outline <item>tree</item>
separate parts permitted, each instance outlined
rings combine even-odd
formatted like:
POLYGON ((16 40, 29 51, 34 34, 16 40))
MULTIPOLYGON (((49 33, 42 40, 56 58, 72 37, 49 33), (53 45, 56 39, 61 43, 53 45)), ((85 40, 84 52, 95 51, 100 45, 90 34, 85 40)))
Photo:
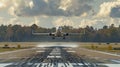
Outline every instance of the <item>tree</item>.
POLYGON ((111 24, 110 28, 114 28, 114 24, 111 24))
POLYGON ((0 28, 0 39, 1 41, 5 41, 6 32, 7 28, 7 26, 1 25, 0 28))
POLYGON ((6 38, 4 38, 8 41, 11 41, 13 36, 13 31, 11 23, 10 25, 8 25, 6 32, 6 38))
POLYGON ((103 26, 103 29, 108 29, 108 26, 104 25, 106 26, 103 26))
POLYGON ((39 27, 35 24, 34 23, 31 27, 32 30, 37 30, 38 28, 39 27))
MULTIPOLYGON (((63 30, 63 32, 70 33, 80 33, 80 36, 75 37, 74 36, 72 40, 82 41, 91 42, 120 42, 119 39, 120 41, 120 25, 119 27, 115 27, 114 24, 111 24, 109 27, 105 25, 102 29, 95 29, 91 26, 87 26, 84 28, 74 28, 71 26, 62 26, 63 30), (85 30, 85 34, 84 32, 85 30)), ((32 31, 46 33, 55 32, 56 28, 55 27, 51 28, 46 28, 40 27, 35 24, 34 24, 30 26, 13 25, 10 24, 11 25, 6 26, 8 25, 1 25, 0 28, 0 41, 30 41, 36 39, 39 39, 36 37, 35 39, 34 37, 32 34, 32 31)))

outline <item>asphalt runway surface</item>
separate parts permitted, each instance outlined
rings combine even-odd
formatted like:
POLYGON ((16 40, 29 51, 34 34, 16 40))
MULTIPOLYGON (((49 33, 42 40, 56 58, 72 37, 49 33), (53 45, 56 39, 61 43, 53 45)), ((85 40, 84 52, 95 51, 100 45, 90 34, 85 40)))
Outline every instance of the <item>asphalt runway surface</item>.
POLYGON ((40 52, 39 54, 39 52, 35 55, 31 57, 20 60, 22 61, 12 63, 11 65, 5 66, 8 67, 96 67, 100 66, 95 63, 89 62, 81 57, 73 54, 69 52, 68 52, 63 48, 65 47, 59 47, 53 46, 55 47, 50 47, 46 48, 44 52, 40 52))
POLYGON ((19 50, 11 51, 0 53, 0 67, 117 67, 115 66, 120 67, 119 61, 120 62, 119 58, 117 59, 109 59, 105 58, 105 60, 100 56, 104 56, 108 57, 113 56, 117 57, 119 56, 109 54, 107 53, 91 50, 86 49, 82 48, 79 47, 79 43, 41 43, 37 45, 33 48, 19 50), (97 56, 97 60, 96 58, 97 56))

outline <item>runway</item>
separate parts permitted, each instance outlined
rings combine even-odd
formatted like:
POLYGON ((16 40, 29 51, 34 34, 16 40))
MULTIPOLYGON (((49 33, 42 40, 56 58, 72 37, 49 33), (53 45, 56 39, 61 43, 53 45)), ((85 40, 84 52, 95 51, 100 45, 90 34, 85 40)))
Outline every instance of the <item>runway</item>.
POLYGON ((37 53, 35 56, 21 60, 22 61, 15 63, 10 64, 12 65, 5 66, 8 67, 97 67, 97 64, 89 62, 86 61, 88 60, 86 60, 81 57, 68 52, 63 48, 65 47, 60 47, 54 46, 56 47, 51 47, 47 48, 44 52, 40 53, 37 53))
MULTIPOLYGON (((7 55, 14 57, 16 53, 17 54, 21 54, 19 55, 23 54, 26 55, 26 54, 31 52, 32 53, 34 54, 30 55, 32 54, 28 54, 31 56, 26 56, 22 58, 17 61, 9 60, 9 62, 2 62, 0 63, 0 67, 110 67, 110 64, 100 63, 99 62, 99 61, 91 59, 90 57, 86 57, 85 55, 81 55, 76 53, 77 52, 72 49, 74 48, 75 49, 79 49, 74 47, 78 47, 77 46, 76 44, 78 43, 71 43, 73 44, 67 43, 53 43, 49 44, 47 43, 43 43, 38 45, 36 46, 38 47, 34 48, 26 49, 14 51, 2 53, 0 54, 5 54, 5 55, 9 54, 7 55), (48 45, 50 46, 47 46, 48 45)), ((112 67, 115 67, 113 66, 117 67, 115 66, 117 65, 112 64, 112 67)), ((84 50, 84 52, 83 53, 87 51, 88 53, 88 50, 84 50)), ((78 52, 82 52, 80 51, 76 51, 78 52)), ((117 60, 112 60, 115 61, 117 60)), ((118 67, 119 65, 117 64, 118 67)))

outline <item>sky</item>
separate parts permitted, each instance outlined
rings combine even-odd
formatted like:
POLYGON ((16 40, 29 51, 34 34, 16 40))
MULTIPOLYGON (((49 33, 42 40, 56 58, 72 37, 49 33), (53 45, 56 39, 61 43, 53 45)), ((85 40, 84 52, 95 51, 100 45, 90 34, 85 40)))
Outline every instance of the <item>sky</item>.
POLYGON ((11 25, 20 24, 23 26, 29 26, 33 24, 37 24, 38 26, 50 28, 52 27, 61 26, 67 25, 75 27, 75 28, 82 27, 84 28, 85 27, 88 25, 89 26, 93 26, 95 28, 101 28, 105 25, 109 25, 114 24, 115 26, 119 26, 120 24, 120 0, 0 0, 0 25, 2 24, 6 25, 13 24, 11 25))

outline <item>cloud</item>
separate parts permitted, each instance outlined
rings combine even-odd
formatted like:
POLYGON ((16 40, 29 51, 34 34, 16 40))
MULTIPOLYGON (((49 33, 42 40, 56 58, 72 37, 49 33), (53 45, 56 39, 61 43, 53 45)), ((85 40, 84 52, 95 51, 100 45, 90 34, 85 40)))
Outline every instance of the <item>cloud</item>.
POLYGON ((118 27, 120 23, 120 19, 118 18, 111 18, 108 23, 107 25, 109 25, 113 24, 118 27))
POLYGON ((103 28, 104 25, 111 26, 109 25, 113 24, 117 27, 118 27, 120 23, 120 19, 118 18, 99 18, 95 19, 83 19, 79 22, 81 23, 77 25, 79 25, 79 27, 85 28, 87 26, 93 26, 93 27, 98 29, 103 28))
POLYGON ((7 19, 4 17, 0 17, 0 25, 3 25, 1 24, 6 25, 12 24, 13 25, 18 24, 24 26, 24 25, 28 25, 29 24, 24 22, 18 18, 11 18, 7 19))
POLYGON ((30 26, 34 24, 39 25, 41 24, 39 18, 38 17, 34 17, 34 20, 28 25, 30 26))
POLYGON ((14 4, 15 5, 11 6, 10 10, 12 8, 9 13, 12 15, 21 16, 40 16, 44 15, 51 16, 80 16, 84 13, 88 13, 92 8, 92 7, 89 3, 93 2, 93 0, 66 0, 68 1, 64 0, 14 0, 14 4))
POLYGON ((0 0, 0 9, 2 9, 9 8, 14 2, 14 0, 0 0))
POLYGON ((79 27, 82 27, 83 28, 87 26, 92 26, 98 23, 96 23, 97 20, 84 19, 82 21, 81 19, 81 23, 80 21, 79 27))
POLYGON ((1 0, 0 3, 0 9, 6 8, 9 3, 8 4, 8 0, 1 0))
POLYGON ((6 7, 5 4, 4 4, 0 2, 0 9, 6 7))
POLYGON ((120 6, 120 1, 115 1, 111 2, 105 2, 100 5, 100 10, 97 15, 97 17, 111 17, 115 18, 116 17, 120 17, 119 14, 120 16, 120 10, 119 12, 120 6))
MULTIPOLYGON (((5 11, 6 14, 5 14, 4 18, 2 18, 0 19, 0 23, 1 25, 4 21, 4 24, 16 24, 29 25, 35 23, 39 25, 40 26, 47 27, 58 26, 69 25, 75 27, 85 27, 86 25, 95 27, 96 28, 101 28, 105 25, 115 24, 115 26, 118 26, 120 24, 120 20, 118 19, 120 16, 120 0, 1 0, 0 3, 0 10, 4 9, 1 13, 5 11), (10 15, 7 16, 6 10, 8 10, 10 15), (52 17, 55 16, 56 18, 52 17), (30 19, 27 19, 28 18, 30 19)), ((3 15, 2 13, 1 15, 3 15)))
POLYGON ((3 24, 5 22, 3 20, 5 19, 2 17, 0 17, 0 24, 3 24))
POLYGON ((3 17, 0 17, 0 25, 4 24, 2 25, 8 25, 9 22, 10 25, 10 21, 8 22, 8 20, 3 17))
POLYGON ((72 7, 72 0, 65 0, 67 1, 62 0, 60 3, 60 4, 59 8, 65 10, 63 11, 67 10, 71 5, 72 7))
POLYGON ((72 20, 65 18, 59 18, 53 22, 54 25, 58 27, 59 26, 74 26, 74 22, 72 20))
POLYGON ((21 21, 17 18, 12 18, 8 21, 10 23, 8 24, 16 25, 14 24, 19 24, 23 25, 21 21))

